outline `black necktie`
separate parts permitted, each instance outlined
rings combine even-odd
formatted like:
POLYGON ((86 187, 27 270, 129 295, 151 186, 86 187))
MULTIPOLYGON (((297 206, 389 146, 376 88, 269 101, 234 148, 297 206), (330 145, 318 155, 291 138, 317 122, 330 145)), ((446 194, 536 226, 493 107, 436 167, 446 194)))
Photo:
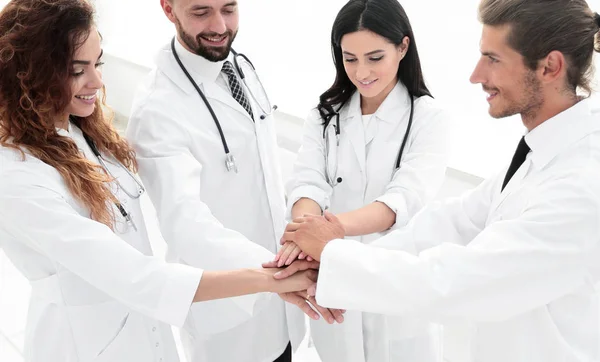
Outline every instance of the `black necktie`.
POLYGON ((525 161, 526 157, 530 150, 530 148, 527 144, 524 137, 520 141, 514 155, 511 163, 504 180, 501 191, 503 191, 505 187, 508 183, 512 177, 523 163, 525 161))
POLYGON ((229 82, 230 87, 234 98, 248 113, 253 120, 253 116, 252 109, 248 100, 248 99, 244 93, 243 89, 239 82, 235 71, 231 62, 227 61, 223 65, 222 72, 228 76, 229 82))

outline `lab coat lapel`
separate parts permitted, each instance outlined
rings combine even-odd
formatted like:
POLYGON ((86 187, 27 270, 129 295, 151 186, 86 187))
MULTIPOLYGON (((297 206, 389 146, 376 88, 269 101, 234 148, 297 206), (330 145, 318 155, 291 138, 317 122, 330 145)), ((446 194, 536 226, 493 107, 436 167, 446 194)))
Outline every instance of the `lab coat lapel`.
MULTIPOLYGON (((194 87, 178 65, 169 46, 160 50, 156 58, 157 68, 161 71, 182 90, 189 94, 195 94, 197 93, 194 87)), ((243 114, 251 120, 250 116, 246 111, 233 97, 233 96, 214 82, 203 82, 198 85, 204 93, 212 107, 215 107, 215 102, 221 103, 243 114)), ((201 99, 197 100, 203 103, 201 99)))
MULTIPOLYGON (((219 102, 241 113, 245 116, 250 120, 252 120, 250 116, 246 110, 234 99, 232 94, 228 92, 214 82, 206 82, 201 85, 204 89, 203 90, 210 103, 213 104, 213 101, 219 102)), ((252 101, 250 103, 254 111, 255 106, 252 101)), ((247 94, 247 89, 244 88, 244 89, 247 94)), ((249 96, 246 94, 247 98, 249 96)))
MULTIPOLYGON (((506 186, 502 192, 499 188, 500 195, 494 200, 490 209, 493 212, 497 210, 501 206, 508 196, 516 190, 523 186, 523 184, 525 181, 525 177, 528 171, 531 166, 531 159, 527 159, 521 167, 517 171, 506 186)), ((500 181, 497 187, 501 187, 502 183, 500 181)), ((502 174, 502 181, 504 178, 505 174, 502 174)))
POLYGON ((342 133, 345 131, 351 143, 360 168, 363 185, 366 183, 366 159, 365 142, 364 129, 362 121, 362 114, 360 106, 360 94, 357 90, 352 97, 348 106, 340 113, 342 133))

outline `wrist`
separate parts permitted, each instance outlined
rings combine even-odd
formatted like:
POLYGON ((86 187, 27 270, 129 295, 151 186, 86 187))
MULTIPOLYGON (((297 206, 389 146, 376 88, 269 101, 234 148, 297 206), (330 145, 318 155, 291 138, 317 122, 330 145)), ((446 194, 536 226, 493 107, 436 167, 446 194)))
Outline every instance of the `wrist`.
POLYGON ((276 292, 276 284, 277 280, 274 278, 274 274, 281 269, 275 268, 270 268, 266 269, 256 269, 250 271, 254 274, 254 278, 258 286, 259 292, 276 292))
POLYGON ((348 219, 347 214, 343 213, 336 215, 336 216, 340 222, 344 232, 344 236, 349 236, 352 234, 350 234, 352 230, 351 225, 348 219))

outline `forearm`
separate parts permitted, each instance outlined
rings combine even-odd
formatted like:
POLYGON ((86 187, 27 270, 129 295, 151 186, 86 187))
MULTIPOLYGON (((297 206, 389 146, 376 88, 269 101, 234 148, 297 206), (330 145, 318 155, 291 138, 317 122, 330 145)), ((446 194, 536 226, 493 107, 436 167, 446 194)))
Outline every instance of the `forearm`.
POLYGON ((382 232, 389 229, 394 225, 396 219, 396 215, 386 204, 379 202, 374 202, 359 209, 337 215, 345 229, 346 236, 356 236, 365 235, 378 232, 382 232))
POLYGON ((251 294, 274 291, 276 287, 275 285, 276 281, 273 277, 273 271, 261 269, 241 269, 243 270, 225 271, 204 271, 193 301, 198 302, 234 297, 251 294))
POLYGON ((299 217, 301 217, 306 214, 317 215, 322 215, 322 210, 318 203, 311 199, 307 198, 302 198, 297 201, 294 205, 292 209, 292 219, 299 217))

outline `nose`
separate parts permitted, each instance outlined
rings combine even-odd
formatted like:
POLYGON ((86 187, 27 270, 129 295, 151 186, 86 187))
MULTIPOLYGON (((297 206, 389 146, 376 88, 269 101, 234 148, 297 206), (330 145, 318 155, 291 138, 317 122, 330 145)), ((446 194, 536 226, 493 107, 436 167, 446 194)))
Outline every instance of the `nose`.
POLYGON ((485 80, 483 74, 482 64, 482 60, 481 58, 478 62, 469 79, 472 84, 480 84, 485 83, 485 80))
POLYGON ((92 75, 87 85, 88 88, 97 90, 102 88, 103 87, 102 72, 100 69, 97 69, 92 72, 92 75))
POLYGON ((358 64, 356 68, 356 78, 359 80, 364 80, 368 78, 371 72, 368 66, 367 66, 363 64, 358 64))
POLYGON ((227 30, 225 19, 222 14, 218 13, 216 13, 211 17, 211 21, 209 25, 209 31, 219 34, 224 34, 227 30))

